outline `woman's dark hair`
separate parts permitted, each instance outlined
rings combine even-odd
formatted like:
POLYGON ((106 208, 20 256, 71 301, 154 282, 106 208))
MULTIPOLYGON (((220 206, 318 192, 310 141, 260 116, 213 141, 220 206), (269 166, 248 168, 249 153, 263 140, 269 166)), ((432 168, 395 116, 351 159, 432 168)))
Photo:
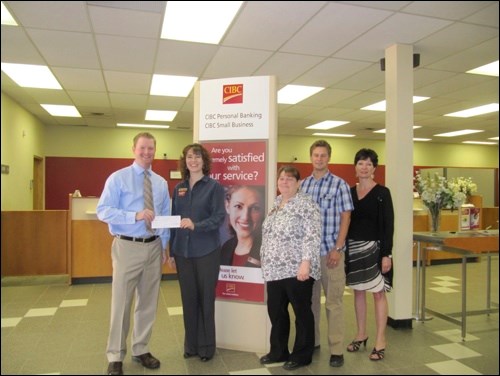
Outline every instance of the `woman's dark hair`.
POLYGON ((295 167, 290 165, 287 165, 280 167, 277 174, 278 177, 278 179, 282 172, 289 176, 293 176, 298 182, 300 179, 300 174, 299 170, 295 167))
POLYGON ((370 159, 374 167, 378 167, 378 156, 376 152, 374 150, 366 148, 363 148, 358 151, 355 156, 354 161, 354 165, 356 165, 359 160, 365 160, 370 159))
POLYGON ((181 175, 184 180, 190 178, 190 173, 187 167, 186 162, 186 155, 191 149, 193 153, 197 155, 201 155, 203 160, 203 164, 202 171, 204 175, 208 175, 211 170, 211 166, 212 162, 211 157, 207 150, 200 144, 194 143, 195 144, 190 144, 186 146, 183 150, 179 160, 179 168, 181 175))
POLYGON ((225 196, 226 201, 230 201, 233 194, 241 189, 247 189, 256 192, 263 202, 265 202, 265 190, 263 186, 245 185, 230 185, 232 186, 228 186, 226 191, 225 196))

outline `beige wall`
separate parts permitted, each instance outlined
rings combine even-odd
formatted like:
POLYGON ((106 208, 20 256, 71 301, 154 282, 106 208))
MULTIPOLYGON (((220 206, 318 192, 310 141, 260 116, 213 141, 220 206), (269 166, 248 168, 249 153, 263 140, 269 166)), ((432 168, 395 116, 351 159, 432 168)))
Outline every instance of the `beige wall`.
MULTIPOLYGON (((46 126, 45 131, 45 148, 47 156, 95 157, 104 158, 127 158, 132 157, 131 150, 133 137, 138 133, 140 129, 127 129, 107 128, 46 126)), ((481 167, 498 168, 498 146, 439 144, 414 143, 414 165, 461 167, 481 167)), ((367 147, 374 149, 379 155, 379 163, 385 164, 385 141, 348 140, 329 137, 328 141, 332 146, 332 163, 353 164, 354 155, 360 148, 367 147)), ((309 147, 318 138, 312 137, 280 136, 278 140, 278 162, 291 162, 295 156, 298 162, 309 163, 309 147)), ((148 130, 157 137, 157 153, 156 158, 161 158, 165 152, 168 159, 177 159, 181 153, 183 147, 192 141, 192 133, 169 130, 153 130, 148 130)))
POLYGON ((33 192, 31 188, 31 181, 33 177, 34 156, 44 157, 45 127, 38 119, 22 108, 14 101, 2 92, 1 97, 1 164, 9 166, 10 174, 1 174, 1 210, 32 210, 33 206, 33 192))
MULTIPOLYGON (((498 168, 499 164, 498 151, 498 145, 484 146, 480 145, 454 144, 444 144, 420 142, 414 142, 414 165, 423 166, 471 167, 494 168, 498 168)), ((340 139, 338 138, 326 138, 332 147, 332 163, 350 164, 354 162, 354 156, 357 151, 362 148, 370 148, 376 151, 379 156, 379 163, 385 165, 385 141, 340 139)), ((309 147, 318 137, 306 137, 280 136, 278 142, 278 162, 291 162, 293 157, 297 157, 297 162, 309 162, 309 147)))
MULTIPOLYGON (((44 125, 2 92, 1 97, 2 110, 1 123, 1 163, 10 167, 10 174, 1 174, 1 210, 32 210, 32 191, 29 184, 33 176, 33 156, 57 156, 113 158, 132 158, 132 140, 139 129, 98 128, 76 126, 66 127, 62 126, 44 125)), ((454 145, 450 144, 422 143, 416 142, 414 146, 414 165, 431 166, 498 168, 498 146, 454 145)), ((352 164, 356 151, 363 147, 370 147, 378 152, 381 164, 385 164, 385 143, 381 141, 351 140, 332 138, 328 139, 333 148, 332 163, 352 164)), ((177 159, 185 145, 192 142, 192 133, 169 130, 154 130, 150 131, 157 137, 157 158, 162 158, 165 152, 168 159, 177 159)), ((309 147, 316 137, 280 136, 278 140, 278 162, 291 162, 294 157, 297 162, 309 162, 309 147)))
POLYGON ((61 126, 47 125, 45 128, 45 148, 47 156, 68 157, 124 158, 133 158, 132 149, 133 139, 136 134, 142 131, 147 131, 153 134, 157 141, 157 147, 156 158, 163 159, 163 154, 167 153, 167 159, 178 159, 184 146, 192 142, 192 133, 172 130, 127 128, 101 128, 81 126, 77 126, 65 127, 61 126))

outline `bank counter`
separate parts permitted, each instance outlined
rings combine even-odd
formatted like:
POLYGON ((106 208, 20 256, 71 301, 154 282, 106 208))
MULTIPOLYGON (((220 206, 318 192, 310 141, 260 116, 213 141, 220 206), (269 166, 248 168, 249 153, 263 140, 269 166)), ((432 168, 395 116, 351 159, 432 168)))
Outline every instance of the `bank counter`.
POLYGON ((498 230, 478 230, 471 231, 414 232, 413 239, 417 245, 416 297, 416 313, 415 317, 417 321, 427 321, 426 312, 430 313, 445 320, 461 325, 461 336, 465 341, 466 333, 466 321, 468 315, 498 313, 498 302, 494 303, 491 300, 491 256, 498 256, 499 245, 498 230), (425 298, 426 290, 426 260, 429 249, 435 252, 447 252, 455 255, 461 259, 461 311, 457 313, 446 313, 438 312, 427 307, 425 298), (487 258, 486 273, 485 306, 483 310, 467 311, 467 260, 472 259, 482 259, 487 258))
MULTIPOLYGON (((68 225, 69 231, 68 241, 69 257, 69 267, 70 283, 81 283, 105 281, 110 280, 112 273, 111 246, 113 238, 109 231, 108 225, 97 218, 96 209, 99 197, 74 197, 70 193, 69 198, 69 213, 68 217, 70 222, 68 225)), ((175 270, 170 268, 165 264, 162 272, 165 277, 175 274, 175 270)))
MULTIPOLYGON (((478 229, 498 229, 498 207, 487 208, 483 207, 483 200, 481 195, 474 195, 470 197, 470 203, 480 210, 479 216, 478 229)), ((427 209, 419 198, 413 199, 413 232, 423 232, 430 231, 430 220, 427 209)), ((435 251, 431 247, 427 247, 427 244, 422 243, 422 246, 428 248, 426 256, 426 265, 445 263, 456 261, 460 261, 461 256, 453 252, 448 252, 443 250, 435 251)), ((466 232, 470 230, 462 230, 460 224, 460 219, 459 210, 442 210, 441 217, 440 231, 461 231, 466 232)), ((413 250, 413 260, 416 261, 417 257, 417 248, 415 243, 413 250)))

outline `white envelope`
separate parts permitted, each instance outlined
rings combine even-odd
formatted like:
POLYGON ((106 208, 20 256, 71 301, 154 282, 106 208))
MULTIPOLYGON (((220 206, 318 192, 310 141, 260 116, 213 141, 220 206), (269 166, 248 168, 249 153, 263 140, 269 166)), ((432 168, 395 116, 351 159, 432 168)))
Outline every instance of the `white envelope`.
POLYGON ((178 216, 156 216, 152 223, 152 227, 153 229, 158 228, 176 228, 180 227, 180 223, 181 219, 180 215, 176 215, 178 216))

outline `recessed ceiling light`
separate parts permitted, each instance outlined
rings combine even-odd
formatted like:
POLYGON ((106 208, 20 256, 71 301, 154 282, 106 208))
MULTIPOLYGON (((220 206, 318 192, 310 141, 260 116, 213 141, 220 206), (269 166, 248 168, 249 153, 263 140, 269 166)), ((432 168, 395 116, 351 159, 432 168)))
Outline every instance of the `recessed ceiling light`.
POLYGON ((21 64, 5 63, 1 62, 1 70, 5 72, 8 76, 20 86, 23 87, 35 88, 54 89, 62 90, 62 88, 55 77, 47 66, 21 64))
POLYGON ((433 139, 427 138, 413 138, 413 141, 419 141, 423 142, 430 141, 433 139))
POLYGON ((337 121, 327 120, 329 121, 325 121, 315 124, 311 125, 305 128, 306 129, 320 129, 325 130, 340 126, 349 123, 348 121, 337 121))
POLYGON ((152 121, 173 121, 176 115, 177 115, 177 111, 171 111, 151 110, 147 110, 145 120, 152 121))
MULTIPOLYGON (((386 109, 386 101, 384 100, 379 102, 378 102, 368 106, 361 108, 361 110, 383 111, 387 110, 386 109)), ((431 97, 413 96, 413 103, 416 103, 424 101, 430 98, 431 97)))
POLYGON ((242 5, 243 1, 167 1, 164 19, 160 38, 202 43, 218 44, 220 41, 242 5))
POLYGON ((492 76, 498 77, 499 75, 499 62, 497 59, 497 61, 487 64, 471 70, 467 71, 466 73, 476 74, 492 76))
POLYGON ((324 133, 313 133, 314 136, 318 136, 333 137, 355 137, 355 135, 351 134, 342 134, 324 133))
POLYGON ((68 105, 57 105, 45 104, 41 104, 41 105, 47 112, 53 116, 66 117, 81 117, 81 115, 78 110, 74 106, 68 105))
POLYGON ((464 130, 456 131, 438 134, 437 134, 433 136, 444 137, 451 137, 462 136, 462 135, 478 133, 483 132, 483 130, 474 130, 466 129, 464 130))
POLYGON ((295 104, 315 94, 324 89, 323 87, 319 87, 296 85, 287 85, 278 91, 278 100, 277 100, 279 104, 295 104))
POLYGON ((122 127, 144 128, 152 128, 167 129, 171 127, 168 125, 161 125, 143 124, 123 123, 117 123, 117 126, 122 127))
POLYGON ((452 113, 446 114, 443 116, 457 117, 466 118, 485 114, 498 111, 499 109, 499 104, 497 103, 492 103, 490 104, 489 104, 456 112, 452 113))
POLYGON ((153 77, 150 92, 151 95, 166 96, 183 97, 187 97, 190 93, 195 83, 199 79, 196 77, 186 76, 182 76, 164 75, 154 74, 153 77))

